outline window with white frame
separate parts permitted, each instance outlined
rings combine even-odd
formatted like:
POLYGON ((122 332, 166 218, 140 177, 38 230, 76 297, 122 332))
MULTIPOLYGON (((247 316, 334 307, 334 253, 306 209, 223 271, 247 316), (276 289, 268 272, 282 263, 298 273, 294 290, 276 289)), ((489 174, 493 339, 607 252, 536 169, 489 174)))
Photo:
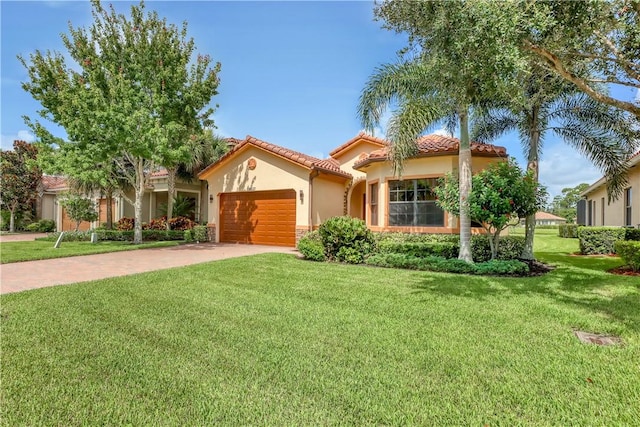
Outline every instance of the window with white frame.
POLYGON ((378 183, 372 183, 369 188, 369 194, 370 216, 370 225, 374 226, 378 226, 378 183))
POLYGON ((436 203, 436 198, 432 191, 437 184, 437 178, 424 178, 422 179, 395 180, 389 182, 389 226, 419 226, 444 227, 444 212, 436 203))
POLYGON ((625 209, 625 226, 632 226, 632 188, 630 187, 626 189, 625 190, 625 195, 624 199, 625 209))

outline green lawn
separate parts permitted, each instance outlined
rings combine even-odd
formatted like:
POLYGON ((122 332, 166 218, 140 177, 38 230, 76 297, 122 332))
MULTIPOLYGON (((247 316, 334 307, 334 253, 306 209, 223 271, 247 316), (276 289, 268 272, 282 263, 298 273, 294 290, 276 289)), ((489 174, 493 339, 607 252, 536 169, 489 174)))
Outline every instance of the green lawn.
POLYGON ((540 233, 537 242, 540 257, 556 264, 558 268, 546 276, 522 279, 466 276, 307 262, 285 254, 266 254, 108 280, 9 294, 1 297, 2 357, 2 425, 422 425, 505 425, 637 425, 640 415, 640 279, 607 274, 604 270, 620 265, 618 258, 578 258, 552 249, 560 244, 567 253, 577 249, 577 242, 540 233), (573 329, 620 335, 623 346, 609 347, 582 344, 573 336, 573 329))
POLYGON ((152 242, 144 243, 140 245, 134 245, 130 242, 102 241, 96 244, 89 242, 63 242, 58 249, 54 248, 55 242, 45 241, 23 241, 19 242, 8 242, 0 244, 0 264, 16 262, 57 258, 121 251, 158 247, 177 246, 179 242, 172 241, 152 242))

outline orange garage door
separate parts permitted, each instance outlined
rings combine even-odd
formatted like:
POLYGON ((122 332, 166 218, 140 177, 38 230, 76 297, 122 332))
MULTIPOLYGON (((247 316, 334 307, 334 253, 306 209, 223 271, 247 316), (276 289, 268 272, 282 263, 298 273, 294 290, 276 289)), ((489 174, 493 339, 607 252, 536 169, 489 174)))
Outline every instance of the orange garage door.
POLYGON ((275 190, 271 191, 243 192, 239 193, 224 193, 220 195, 220 242, 245 243, 295 247, 296 197, 295 190, 275 190))

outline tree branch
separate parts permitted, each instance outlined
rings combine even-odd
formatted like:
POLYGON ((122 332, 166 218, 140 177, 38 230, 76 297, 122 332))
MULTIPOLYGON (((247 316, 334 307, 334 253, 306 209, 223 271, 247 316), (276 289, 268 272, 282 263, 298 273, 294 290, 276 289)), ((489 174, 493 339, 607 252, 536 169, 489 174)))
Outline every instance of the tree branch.
POLYGON ((577 86, 581 90, 596 101, 604 103, 629 112, 640 119, 640 106, 633 103, 620 100, 607 95, 592 88, 584 79, 577 76, 567 68, 561 59, 548 50, 534 44, 525 39, 524 48, 529 51, 546 60, 546 64, 563 78, 577 86))

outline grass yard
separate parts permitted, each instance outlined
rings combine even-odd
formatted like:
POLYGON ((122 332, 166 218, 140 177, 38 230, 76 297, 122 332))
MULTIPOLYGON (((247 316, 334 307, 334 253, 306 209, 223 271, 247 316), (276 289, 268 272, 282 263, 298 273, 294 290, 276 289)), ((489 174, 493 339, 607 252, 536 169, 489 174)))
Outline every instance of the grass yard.
POLYGON ((1 296, 2 358, 2 425, 436 425, 588 425, 593 426, 638 425, 640 406, 640 279, 607 274, 604 270, 620 265, 618 258, 580 258, 566 254, 577 250, 577 242, 541 232, 536 243, 541 258, 558 265, 549 275, 532 278, 493 278, 306 262, 286 254, 266 254, 82 284, 54 287, 1 296), (622 346, 603 347, 580 343, 573 335, 574 329, 613 334, 623 338, 622 346))
POLYGON ((58 249, 54 248, 55 242, 45 241, 19 241, 15 242, 5 242, 0 245, 0 263, 4 264, 7 263, 76 256, 121 251, 134 250, 148 248, 175 246, 180 243, 173 241, 150 242, 139 245, 134 245, 130 242, 104 241, 93 244, 90 242, 63 242, 58 249))

